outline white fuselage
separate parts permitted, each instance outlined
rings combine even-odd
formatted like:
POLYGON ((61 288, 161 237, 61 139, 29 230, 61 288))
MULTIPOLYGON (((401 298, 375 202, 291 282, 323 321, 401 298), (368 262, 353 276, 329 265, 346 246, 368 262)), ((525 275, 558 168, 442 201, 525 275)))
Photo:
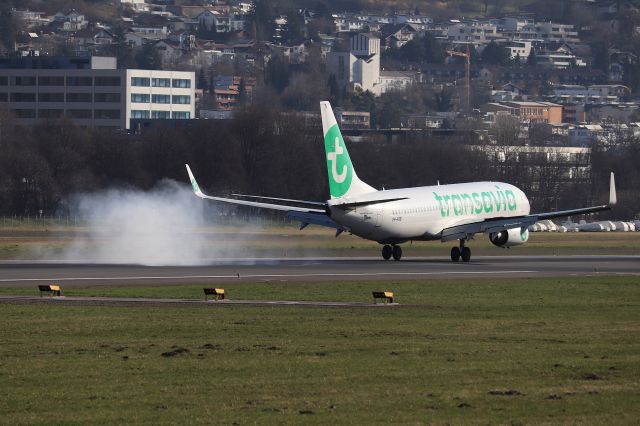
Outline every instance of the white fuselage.
POLYGON ((328 202, 331 218, 357 236, 382 243, 399 243, 411 240, 438 240, 444 229, 461 224, 492 218, 520 216, 530 214, 530 204, 525 194, 515 186, 499 182, 473 182, 468 183, 408 188, 380 191, 354 196, 347 199, 333 199, 328 202), (401 200, 386 202, 377 202, 348 208, 338 205, 343 202, 353 203, 381 199, 406 198, 401 200))

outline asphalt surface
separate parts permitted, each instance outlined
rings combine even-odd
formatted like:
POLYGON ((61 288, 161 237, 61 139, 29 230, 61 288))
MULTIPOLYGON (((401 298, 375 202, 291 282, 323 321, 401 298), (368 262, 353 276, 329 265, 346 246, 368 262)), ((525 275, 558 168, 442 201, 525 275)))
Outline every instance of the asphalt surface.
POLYGON ((444 278, 459 279, 485 277, 518 277, 612 275, 640 275, 640 256, 491 256, 483 257, 477 256, 469 263, 454 263, 444 258, 408 258, 398 262, 386 261, 376 258, 326 258, 274 259, 237 259, 223 260, 206 265, 186 266, 100 265, 50 262, 10 261, 0 262, 0 287, 31 287, 40 284, 57 283, 67 287, 71 286, 84 287, 98 285, 150 285, 201 284, 236 281, 258 282, 263 281, 298 282, 332 280, 391 280, 440 279, 444 278))

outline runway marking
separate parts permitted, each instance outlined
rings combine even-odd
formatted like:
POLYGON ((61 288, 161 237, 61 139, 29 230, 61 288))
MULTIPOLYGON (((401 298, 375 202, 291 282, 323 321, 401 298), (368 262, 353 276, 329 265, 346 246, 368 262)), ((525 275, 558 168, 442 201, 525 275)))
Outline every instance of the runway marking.
POLYGON ((429 272, 392 272, 370 273, 328 273, 306 274, 255 274, 241 275, 237 274, 229 275, 196 275, 174 276, 142 276, 120 277, 83 277, 51 278, 30 278, 0 279, 0 282, 26 282, 49 281, 95 281, 102 280, 106 281, 117 280, 159 280, 182 279, 236 279, 259 278, 302 278, 325 277, 339 277, 343 276, 348 277, 393 276, 409 276, 454 275, 458 274, 463 275, 471 275, 476 274, 481 275, 485 275, 524 273, 537 273, 540 271, 526 270, 513 270, 509 271, 451 271, 429 272))

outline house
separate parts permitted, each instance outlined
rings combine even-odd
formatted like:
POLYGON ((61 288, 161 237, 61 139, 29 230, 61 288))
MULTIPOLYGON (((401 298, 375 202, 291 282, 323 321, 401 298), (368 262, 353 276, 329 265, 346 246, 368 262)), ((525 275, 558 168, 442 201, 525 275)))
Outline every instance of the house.
POLYGON ((593 124, 582 124, 576 126, 568 131, 568 140, 570 145, 577 146, 586 146, 590 145, 598 140, 604 133, 603 129, 601 125, 593 124))
POLYGON ((532 45, 531 41, 519 40, 514 40, 505 43, 501 43, 501 46, 508 50, 512 60, 519 58, 521 62, 526 62, 530 54, 532 49, 532 45))
POLYGON ((213 82, 214 100, 214 110, 233 110, 240 104, 243 98, 250 101, 255 85, 255 78, 237 76, 233 75, 220 75, 215 77, 213 82))
POLYGON ((410 24, 405 23, 403 24, 386 24, 380 28, 380 37, 383 43, 387 48, 392 46, 399 48, 403 46, 414 38, 418 31, 410 24))
POLYGON ((218 33, 226 33, 243 30, 245 27, 245 17, 234 13, 224 14, 217 11, 205 10, 202 13, 198 14, 195 18, 200 26, 207 31, 218 33))
POLYGON ((416 14, 417 15, 407 14, 396 14, 391 18, 393 19, 392 24, 410 24, 415 30, 420 31, 424 31, 434 22, 433 18, 429 16, 416 14))
POLYGON ((72 9, 69 13, 61 12, 56 13, 53 17, 53 21, 61 24, 60 31, 69 32, 73 32, 81 30, 87 27, 89 22, 86 19, 84 15, 72 9))
POLYGON ((122 6, 129 7, 133 10, 137 12, 142 12, 149 11, 151 6, 151 5, 146 3, 145 0, 120 0, 120 3, 122 6))
POLYGON ((558 69, 566 69, 578 67, 579 68, 586 67, 587 65, 586 61, 572 53, 572 50, 566 45, 562 45, 561 47, 555 50, 547 50, 536 54, 536 61, 538 65, 558 69))
POLYGON ((265 45, 271 53, 287 58, 290 64, 297 64, 304 63, 309 53, 308 52, 305 43, 295 44, 290 46, 270 43, 266 43, 265 45))
POLYGON ((92 29, 86 28, 79 31, 74 34, 73 37, 76 42, 81 45, 87 46, 100 45, 108 45, 113 43, 115 38, 114 34, 108 30, 103 28, 96 28, 92 29))
POLYGON ((129 30, 124 37, 125 41, 129 46, 134 47, 140 47, 147 43, 154 43, 158 41, 166 39, 166 34, 158 33, 159 34, 151 33, 139 33, 129 30))
POLYGON ((16 10, 13 12, 15 17, 19 19, 28 29, 39 27, 49 24, 53 19, 53 17, 46 16, 45 12, 33 11, 27 10, 16 10))

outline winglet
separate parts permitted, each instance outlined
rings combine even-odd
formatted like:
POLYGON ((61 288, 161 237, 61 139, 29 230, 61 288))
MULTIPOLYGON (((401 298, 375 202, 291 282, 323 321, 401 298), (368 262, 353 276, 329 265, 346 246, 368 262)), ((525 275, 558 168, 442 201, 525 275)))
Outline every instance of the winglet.
POLYGON ((617 199, 614 174, 615 173, 611 172, 610 177, 610 187, 609 202, 609 206, 613 206, 617 203, 617 199))
POLYGON ((194 193, 199 197, 203 197, 204 195, 200 189, 196 180, 188 164, 185 164, 194 193))

